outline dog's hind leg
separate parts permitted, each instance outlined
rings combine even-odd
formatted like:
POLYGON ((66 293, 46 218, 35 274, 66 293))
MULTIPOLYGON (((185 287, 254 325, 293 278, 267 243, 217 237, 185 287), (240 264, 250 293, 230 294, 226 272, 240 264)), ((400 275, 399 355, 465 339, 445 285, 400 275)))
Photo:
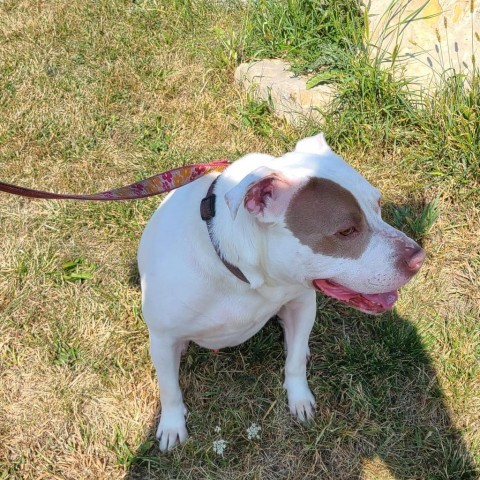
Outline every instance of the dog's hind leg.
POLYGON ((156 435, 159 441, 159 447, 162 452, 171 449, 176 443, 185 441, 187 437, 186 423, 185 422, 186 408, 184 404, 179 384, 179 368, 181 355, 186 345, 184 341, 177 341, 171 338, 164 338, 155 332, 150 332, 150 351, 152 359, 156 369, 160 392, 161 410, 161 416, 156 435))

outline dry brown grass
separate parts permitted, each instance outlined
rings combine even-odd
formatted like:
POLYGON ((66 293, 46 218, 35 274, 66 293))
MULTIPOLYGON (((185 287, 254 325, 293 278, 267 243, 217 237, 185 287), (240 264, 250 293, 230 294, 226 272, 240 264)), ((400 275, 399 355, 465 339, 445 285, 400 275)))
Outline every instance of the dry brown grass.
MULTIPOLYGON (((440 197, 441 216, 425 243, 430 259, 416 280, 404 290, 396 313, 383 321, 373 320, 319 299, 324 311, 312 338, 311 382, 319 404, 317 422, 305 428, 289 417, 281 385, 282 348, 280 330, 273 324, 246 345, 215 356, 191 346, 182 368, 182 382, 190 412, 190 440, 172 454, 160 456, 151 443, 158 406, 156 381, 148 353, 148 333, 139 313, 140 296, 135 267, 136 247, 143 228, 159 199, 108 205, 33 201, 0 195, 0 478, 34 479, 127 478, 197 479, 206 478, 292 479, 309 478, 435 478, 448 478, 449 449, 456 449, 468 468, 480 462, 479 380, 479 307, 480 224, 478 196, 460 203, 450 192, 454 185, 433 183, 424 174, 406 175, 398 156, 383 156, 373 148, 365 152, 345 151, 350 161, 383 191, 388 202, 416 204, 440 197), (397 336, 413 325, 421 353, 407 345, 381 358, 389 365, 384 377, 368 362, 392 332, 383 330, 390 320, 397 336), (72 281, 64 264, 77 259, 81 271, 93 270, 93 277, 83 282, 72 281), (229 444, 223 459, 211 451, 217 423, 229 444), (262 424, 261 442, 247 442, 244 429, 254 422, 262 424), (369 347, 359 365, 347 349, 369 347), (445 399, 431 393, 438 385, 445 399)), ((235 158, 248 151, 283 152, 302 134, 269 117, 264 120, 275 128, 267 137, 240 125, 237 106, 249 103, 214 57, 218 42, 213 25, 227 27, 242 18, 241 11, 219 5, 188 12, 189 2, 121 2, 8 0, 0 4, 0 158, 2 180, 55 191, 90 192, 120 185, 176 165, 223 157, 235 158)))

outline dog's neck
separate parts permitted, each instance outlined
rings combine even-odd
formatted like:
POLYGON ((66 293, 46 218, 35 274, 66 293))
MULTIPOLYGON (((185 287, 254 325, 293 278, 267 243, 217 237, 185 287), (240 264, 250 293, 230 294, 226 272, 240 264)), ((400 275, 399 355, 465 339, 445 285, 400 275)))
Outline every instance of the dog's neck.
POLYGON ((207 228, 211 242, 218 256, 228 270, 235 276, 242 281, 249 284, 249 281, 242 271, 238 267, 227 261, 222 253, 218 240, 213 233, 213 225, 212 220, 215 216, 216 197, 214 191, 216 183, 220 176, 220 174, 211 184, 207 192, 207 194, 202 200, 200 204, 200 212, 202 220, 206 221, 207 228))

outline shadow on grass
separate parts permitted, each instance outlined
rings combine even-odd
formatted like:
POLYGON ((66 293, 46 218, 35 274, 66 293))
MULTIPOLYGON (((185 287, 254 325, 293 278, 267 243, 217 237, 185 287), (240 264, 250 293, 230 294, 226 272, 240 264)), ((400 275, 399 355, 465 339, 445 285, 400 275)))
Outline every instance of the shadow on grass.
POLYGON ((282 350, 282 332, 274 319, 257 335, 238 348, 227 349, 217 356, 196 347, 191 347, 181 368, 182 382, 186 401, 191 412, 188 423, 191 436, 187 443, 168 454, 160 454, 153 444, 155 424, 146 436, 146 440, 132 460, 127 476, 128 480, 147 479, 334 479, 471 479, 478 478, 471 456, 452 420, 426 347, 413 323, 392 311, 379 317, 370 317, 336 305, 334 311, 329 300, 318 298, 323 303, 310 342, 312 357, 309 369, 309 382, 317 401, 317 417, 310 425, 303 426, 290 418, 281 386, 282 350), (213 427, 219 423, 226 426, 241 423, 242 427, 221 433, 229 444, 226 452, 222 458, 212 452, 213 427), (255 420, 262 425, 262 440, 254 444, 245 438, 244 427, 255 420))
POLYGON ((129 261, 127 265, 128 271, 128 283, 131 287, 140 288, 141 285, 140 280, 140 273, 138 267, 137 259, 135 258, 130 261, 129 261))
MULTIPOLYGON (((127 480, 154 479, 178 480, 187 479, 278 480, 329 479, 333 480, 388 479, 406 480, 473 479, 480 478, 472 457, 453 421, 428 351, 428 337, 422 337, 413 322, 392 311, 377 317, 364 315, 318 295, 318 317, 310 339, 312 357, 309 367, 309 383, 317 401, 317 414, 314 422, 303 426, 290 416, 282 386, 284 361, 282 331, 276 319, 271 320, 262 331, 239 347, 225 349, 218 355, 192 345, 183 360, 180 371, 181 385, 189 412, 187 424, 190 436, 186 443, 165 455, 158 451, 155 440, 158 411, 142 444, 127 459, 127 480), (253 422, 261 425, 261 439, 254 442, 247 439, 246 428, 253 422), (227 449, 223 456, 216 455, 211 444, 220 438, 227 440, 227 449), (213 433, 216 425, 222 425, 222 434, 213 433)), ((383 210, 388 221, 421 243, 435 222, 439 213, 437 203, 409 201, 406 205, 387 204, 383 210)), ((138 271, 132 262, 131 283, 138 286, 138 271)))

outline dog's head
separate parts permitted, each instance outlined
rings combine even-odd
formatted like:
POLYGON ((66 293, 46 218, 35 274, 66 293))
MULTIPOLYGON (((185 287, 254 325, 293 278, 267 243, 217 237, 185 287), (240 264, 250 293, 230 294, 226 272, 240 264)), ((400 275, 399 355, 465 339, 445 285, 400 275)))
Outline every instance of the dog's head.
POLYGON ((380 313, 391 308, 397 299, 399 288, 409 281, 420 268, 425 258, 425 251, 414 241, 381 219, 380 193, 363 177, 330 149, 322 134, 299 141, 294 151, 272 161, 271 167, 260 167, 247 175, 225 195, 233 219, 240 210, 256 222, 267 239, 267 269, 275 277, 308 285, 367 313, 380 313))

